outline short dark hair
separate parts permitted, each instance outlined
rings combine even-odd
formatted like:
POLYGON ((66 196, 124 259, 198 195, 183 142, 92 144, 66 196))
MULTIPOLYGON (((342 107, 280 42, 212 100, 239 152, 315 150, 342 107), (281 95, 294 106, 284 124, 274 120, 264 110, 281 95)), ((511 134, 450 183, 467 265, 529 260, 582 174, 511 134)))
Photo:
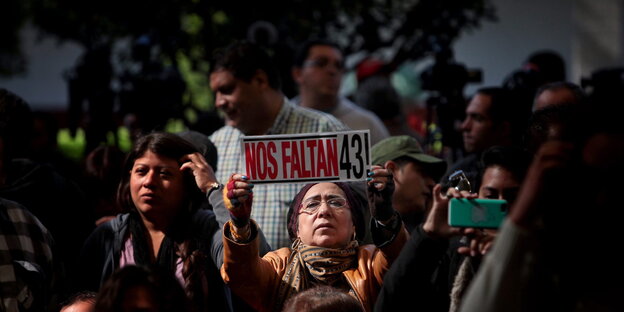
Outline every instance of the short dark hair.
POLYGON ((536 92, 535 97, 536 98, 546 91, 552 90, 553 91, 563 89, 569 90, 572 94, 574 99, 572 103, 564 103, 566 104, 577 105, 584 104, 586 100, 586 95, 583 89, 577 84, 565 81, 557 81, 555 82, 548 83, 539 87, 536 92))
POLYGON ((514 92, 508 89, 499 87, 486 87, 477 90, 475 94, 482 94, 490 97, 491 101, 491 104, 488 111, 488 115, 496 125, 505 122, 510 122, 511 130, 510 136, 514 144, 519 144, 527 124, 528 118, 531 111, 529 106, 524 105, 525 103, 521 102, 521 99, 513 97, 514 92))
POLYGON ((279 72, 274 62, 267 52, 261 46, 245 41, 237 41, 224 48, 215 50, 213 55, 212 72, 223 70, 229 71, 235 78, 250 82, 258 70, 265 72, 267 76, 269 84, 274 90, 281 90, 281 80, 279 72))
POLYGON ((295 52, 293 62, 293 67, 301 68, 308 57, 310 52, 311 48, 315 46, 329 46, 336 49, 342 53, 340 47, 335 43, 329 40, 325 39, 311 39, 304 42, 298 46, 295 52))
POLYGON ((99 293, 94 310, 99 312, 108 311, 121 311, 124 302, 125 294, 131 289, 135 287, 142 287, 152 295, 155 302, 160 311, 193 311, 192 304, 174 274, 161 267, 153 265, 146 266, 128 265, 115 270, 102 286, 99 293))
POLYGON ((286 300, 283 311, 286 312, 319 312, 323 311, 344 312, 359 312, 364 310, 360 302, 354 297, 345 292, 331 286, 321 285, 300 292, 286 300))
POLYGON ((509 171, 517 181, 523 181, 525 177, 532 159, 531 155, 524 149, 514 146, 492 146, 483 153, 481 160, 483 167, 483 171, 481 177, 489 167, 499 166, 509 171))
POLYGON ((513 113, 511 97, 510 92, 506 89, 499 87, 485 87, 478 89, 475 93, 475 95, 478 94, 489 96, 491 100, 491 104, 488 113, 489 116, 494 122, 499 123, 503 121, 511 121, 513 118, 513 113))
POLYGON ((434 165, 416 160, 416 159, 406 156, 402 156, 393 160, 399 167, 403 167, 409 163, 416 163, 422 172, 422 173, 430 177, 435 181, 439 181, 444 174, 446 169, 446 165, 443 166, 438 164, 434 165))

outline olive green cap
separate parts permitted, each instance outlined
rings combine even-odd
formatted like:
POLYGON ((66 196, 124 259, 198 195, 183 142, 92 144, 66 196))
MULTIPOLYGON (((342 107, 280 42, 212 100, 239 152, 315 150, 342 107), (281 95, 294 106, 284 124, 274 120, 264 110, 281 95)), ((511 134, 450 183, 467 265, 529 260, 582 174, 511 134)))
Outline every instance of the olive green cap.
POLYGON ((444 160, 424 153, 418 141, 414 137, 406 135, 402 135, 400 136, 391 136, 375 144, 372 148, 372 158, 373 164, 383 165, 386 161, 395 160, 401 157, 408 157, 416 161, 426 168, 431 170, 435 177, 433 178, 439 178, 445 173, 447 166, 446 162, 444 160))

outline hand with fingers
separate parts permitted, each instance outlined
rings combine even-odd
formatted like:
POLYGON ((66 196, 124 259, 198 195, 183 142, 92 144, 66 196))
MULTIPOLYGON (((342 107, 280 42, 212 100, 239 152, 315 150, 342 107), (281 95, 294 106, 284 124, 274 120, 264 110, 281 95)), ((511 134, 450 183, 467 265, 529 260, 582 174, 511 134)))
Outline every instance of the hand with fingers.
POLYGON ((196 183, 198 187, 202 192, 206 193, 217 180, 213 169, 208 163, 202 154, 198 152, 186 155, 180 160, 183 164, 179 167, 181 171, 190 170, 195 178, 196 183))
POLYGON ((432 208, 427 217, 423 225, 424 232, 431 237, 448 239, 453 236, 460 235, 461 233, 459 228, 451 227, 448 223, 448 205, 451 198, 458 197, 465 197, 472 198, 476 197, 476 194, 471 194, 466 191, 459 191, 453 188, 449 188, 446 194, 442 194, 442 186, 438 183, 433 189, 433 203, 432 208))
MULTIPOLYGON (((445 209, 441 209, 447 213, 440 217, 438 228, 436 234, 441 235, 448 235, 447 237, 455 235, 464 235, 465 246, 459 247, 457 251, 461 254, 473 256, 484 255, 492 246, 496 234, 496 230, 469 228, 456 228, 448 226, 448 202, 453 198, 464 198, 473 199, 478 197, 478 194, 465 191, 461 191, 454 188, 448 188, 445 198, 442 202, 446 202, 444 205, 445 209), (442 219, 444 219, 444 224, 442 224, 442 219)), ((429 215, 433 215, 432 211, 429 215)))
POLYGON ((392 206, 392 195, 394 191, 394 184, 393 177, 390 171, 382 167, 383 166, 374 165, 367 179, 368 189, 368 197, 369 205, 371 208, 371 214, 377 221, 388 221, 394 214, 394 209, 392 206))
POLYGON ((545 195, 552 196, 557 189, 561 189, 559 181, 564 181, 565 178, 557 177, 563 172, 571 166, 573 162, 573 151, 574 147, 572 143, 552 140, 545 143, 541 146, 536 154, 530 167, 516 201, 510 210, 509 219, 517 225, 526 228, 534 227, 536 219, 545 211, 540 211, 540 201, 545 195))
POLYGON ((462 229, 462 233, 468 240, 465 246, 459 247, 457 251, 461 254, 474 257, 477 256, 484 255, 492 248, 497 234, 497 230, 487 229, 466 228, 462 229))
POLYGON ((248 182, 248 177, 240 174, 233 174, 224 188, 223 192, 225 205, 229 212, 232 221, 237 228, 242 228, 248 225, 250 219, 253 197, 253 184, 248 182))

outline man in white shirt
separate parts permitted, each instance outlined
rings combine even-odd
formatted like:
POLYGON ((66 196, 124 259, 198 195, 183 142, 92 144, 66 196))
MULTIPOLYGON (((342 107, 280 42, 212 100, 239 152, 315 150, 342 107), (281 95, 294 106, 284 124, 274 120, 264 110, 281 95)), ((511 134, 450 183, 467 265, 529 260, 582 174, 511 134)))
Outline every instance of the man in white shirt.
POLYGON ((382 121, 372 112, 355 104, 346 98, 339 95, 339 91, 344 71, 344 61, 342 53, 337 45, 329 41, 319 39, 306 41, 296 51, 292 72, 293 78, 298 85, 300 94, 293 100, 301 106, 318 110, 331 114, 354 130, 361 130, 370 129, 372 145, 383 139, 389 137, 389 133, 382 121))

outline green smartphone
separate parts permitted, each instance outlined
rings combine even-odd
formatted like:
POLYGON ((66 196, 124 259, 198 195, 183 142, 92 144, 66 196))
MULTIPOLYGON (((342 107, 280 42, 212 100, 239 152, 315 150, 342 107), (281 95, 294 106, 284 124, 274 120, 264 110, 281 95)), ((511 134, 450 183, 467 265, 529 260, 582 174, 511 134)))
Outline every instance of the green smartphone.
POLYGON ((454 198, 450 200, 448 218, 449 226, 457 227, 491 228, 495 229, 499 228, 508 212, 508 204, 506 200, 490 199, 476 199, 454 198))

